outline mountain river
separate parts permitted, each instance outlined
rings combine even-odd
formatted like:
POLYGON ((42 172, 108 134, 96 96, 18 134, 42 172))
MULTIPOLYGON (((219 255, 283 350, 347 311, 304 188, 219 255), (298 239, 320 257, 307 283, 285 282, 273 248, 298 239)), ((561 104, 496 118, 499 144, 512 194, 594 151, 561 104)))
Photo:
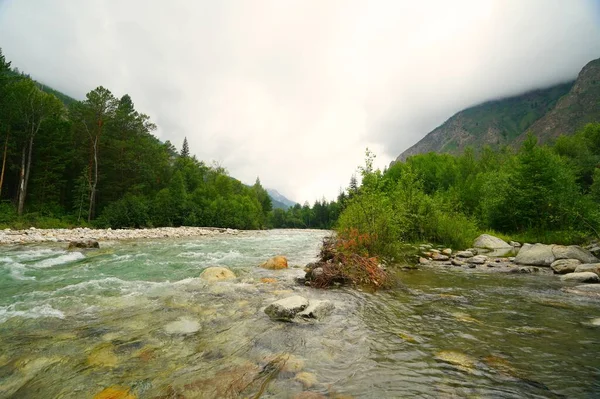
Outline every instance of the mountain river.
POLYGON ((94 398, 98 399, 169 398, 471 398, 600 398, 600 328, 591 321, 600 318, 600 301, 561 292, 564 283, 552 276, 483 274, 459 272, 449 268, 397 271, 402 285, 393 290, 370 293, 348 288, 315 291, 296 282, 305 264, 315 260, 325 231, 276 230, 192 238, 102 242, 99 250, 66 251, 65 244, 0 246, 0 398, 94 398), (298 323, 272 322, 263 309, 273 301, 296 294, 311 299, 329 299, 336 308, 321 321, 298 323), (228 266, 237 276, 236 280, 207 283, 198 276, 208 266, 228 266), (287 255, 291 269, 279 271, 264 270, 256 266, 274 255, 287 255))

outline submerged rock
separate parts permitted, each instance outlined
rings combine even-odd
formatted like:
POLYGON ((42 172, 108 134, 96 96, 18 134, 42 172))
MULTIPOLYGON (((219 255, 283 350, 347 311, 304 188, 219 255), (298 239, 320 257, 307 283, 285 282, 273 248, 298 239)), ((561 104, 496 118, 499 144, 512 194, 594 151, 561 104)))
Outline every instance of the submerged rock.
POLYGON ((582 263, 577 259, 561 259, 555 261, 550 265, 555 274, 565 274, 575 272, 576 268, 582 263))
POLYGON ((98 241, 96 240, 88 239, 90 240, 81 240, 73 241, 69 242, 68 249, 82 248, 85 249, 96 248, 100 248, 98 241))
POLYGON ((306 309, 309 305, 309 301, 305 298, 298 295, 297 295, 282 299, 272 303, 265 309, 265 313, 273 320, 290 321, 300 312, 306 309))
POLYGON ((556 259, 551 245, 539 244, 540 243, 532 245, 530 244, 524 244, 515 258, 515 263, 524 265, 543 266, 550 266, 556 259))
POLYGON ((475 367, 476 363, 475 359, 465 354, 459 352, 453 351, 441 351, 435 354, 435 359, 451 364, 465 371, 472 371, 475 367))
POLYGON ((562 291, 573 294, 585 296, 593 298, 600 298, 600 284, 585 284, 572 287, 566 287, 562 289, 562 291))
POLYGON ((275 256, 262 264, 259 266, 265 269, 273 270, 277 270, 284 269, 288 268, 288 262, 286 257, 284 256, 275 256))
POLYGON ((200 278, 206 281, 212 282, 228 280, 236 278, 235 274, 229 269, 225 267, 208 267, 201 273, 200 278))
POLYGON ((111 344, 103 344, 93 349, 87 357, 87 361, 88 365, 102 367, 107 367, 111 368, 116 367, 118 362, 118 358, 114 351, 115 347, 111 344))
POLYGON ((571 273, 561 276, 561 281, 571 281, 585 283, 596 283, 600 282, 600 278, 597 274, 590 272, 574 272, 576 273, 571 273))
POLYGON ((295 380, 299 382, 307 389, 313 387, 318 381, 316 375, 312 373, 306 372, 300 372, 295 375, 295 380))
POLYGON ((179 319, 166 325, 164 329, 166 333, 174 335, 178 334, 181 335, 185 335, 194 333, 200 330, 200 324, 198 321, 183 317, 179 319))
POLYGON ((109 387, 96 394, 93 399, 135 399, 138 397, 131 393, 131 389, 126 387, 112 386, 114 387, 109 387))
POLYGON ((511 248, 511 245, 499 238, 491 235, 483 234, 476 238, 474 242, 473 247, 477 248, 486 249, 491 249, 489 250, 498 249, 511 248))

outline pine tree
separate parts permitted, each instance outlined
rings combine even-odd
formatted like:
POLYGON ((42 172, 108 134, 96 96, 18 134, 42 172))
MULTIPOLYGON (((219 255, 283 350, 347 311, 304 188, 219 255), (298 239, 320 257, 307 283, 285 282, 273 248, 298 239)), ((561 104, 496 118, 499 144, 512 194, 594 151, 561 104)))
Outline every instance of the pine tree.
POLYGON ((190 155, 188 142, 186 137, 184 137, 184 139, 181 152, 181 156, 185 158, 188 158, 190 155))

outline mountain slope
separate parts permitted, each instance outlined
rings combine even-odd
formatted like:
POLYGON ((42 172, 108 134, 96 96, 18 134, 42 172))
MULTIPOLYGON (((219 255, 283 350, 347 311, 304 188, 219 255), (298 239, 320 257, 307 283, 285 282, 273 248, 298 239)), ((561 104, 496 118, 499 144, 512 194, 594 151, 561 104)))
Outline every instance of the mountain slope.
MULTIPOLYGON (((548 142, 562 134, 572 134, 579 130, 588 123, 600 121, 600 58, 590 62, 583 68, 569 93, 560 99, 552 110, 534 123, 529 130, 538 137, 540 142, 548 142)), ((517 142, 521 142, 526 136, 524 132, 517 142)))
POLYGON ((460 111, 400 155, 396 161, 403 161, 410 156, 428 152, 459 153, 469 146, 480 148, 486 145, 496 147, 511 143, 555 106, 560 97, 566 94, 573 85, 573 81, 544 89, 532 91, 521 95, 488 102, 460 111))
POLYGON ((266 188, 266 190, 271 198, 274 209, 283 209, 285 210, 296 205, 296 202, 290 200, 284 196, 274 189, 266 188))

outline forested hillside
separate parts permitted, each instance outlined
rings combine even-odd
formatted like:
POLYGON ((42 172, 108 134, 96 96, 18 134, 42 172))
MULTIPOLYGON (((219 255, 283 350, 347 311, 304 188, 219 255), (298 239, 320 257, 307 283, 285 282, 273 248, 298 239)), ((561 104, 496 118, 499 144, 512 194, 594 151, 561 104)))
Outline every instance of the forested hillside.
POLYGON ((512 143, 536 121, 552 109, 560 97, 566 94, 574 83, 570 82, 508 98, 491 101, 460 111, 400 155, 397 160, 405 160, 412 155, 434 152, 457 154, 461 153, 468 147, 479 149, 486 145, 496 148, 512 143))
POLYGON ((409 156, 431 152, 461 154, 468 146, 478 151, 487 145, 493 148, 499 148, 505 145, 519 147, 526 139, 528 132, 532 132, 539 139, 540 143, 548 143, 562 135, 570 135, 583 128, 586 124, 600 121, 600 58, 588 63, 580 72, 575 82, 570 82, 508 98, 487 102, 458 112, 441 125, 429 133, 418 142, 398 156, 397 161, 405 161, 409 156))
POLYGON ((0 50, 0 138, 1 148, 0 195, 0 225, 54 227, 87 224, 110 227, 176 226, 182 225, 227 227, 249 229, 266 227, 272 201, 257 179, 255 186, 249 187, 229 176, 223 167, 210 166, 190 155, 187 140, 179 152, 169 141, 162 143, 152 133, 155 128, 149 117, 137 110, 130 95, 117 96, 101 86, 89 92, 84 101, 78 101, 37 83, 27 76, 14 72, 0 50))

